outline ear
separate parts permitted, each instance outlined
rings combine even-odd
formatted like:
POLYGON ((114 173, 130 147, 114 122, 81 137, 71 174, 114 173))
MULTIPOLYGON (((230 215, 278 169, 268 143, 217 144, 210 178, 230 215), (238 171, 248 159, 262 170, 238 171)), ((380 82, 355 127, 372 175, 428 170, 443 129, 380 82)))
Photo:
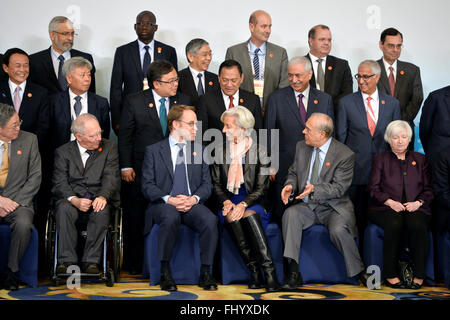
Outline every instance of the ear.
POLYGON ((8 66, 7 65, 3 63, 2 66, 5 73, 8 73, 8 66))
POLYGON ((379 46, 380 50, 383 50, 383 45, 382 41, 379 41, 379 46))
POLYGON ((188 62, 191 63, 192 59, 193 59, 194 55, 190 53, 187 53, 188 62))
POLYGON ((71 74, 67 74, 65 77, 68 84, 69 86, 72 82, 72 78, 71 74))
POLYGON ((255 25, 251 23, 249 23, 249 28, 251 33, 255 32, 254 31, 255 25))

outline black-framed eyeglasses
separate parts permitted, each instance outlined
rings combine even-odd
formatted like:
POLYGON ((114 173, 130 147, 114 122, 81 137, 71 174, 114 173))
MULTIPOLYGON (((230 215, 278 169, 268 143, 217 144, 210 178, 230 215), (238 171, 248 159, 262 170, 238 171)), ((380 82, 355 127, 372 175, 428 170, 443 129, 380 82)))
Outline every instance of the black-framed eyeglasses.
POLYGON ((150 22, 136 22, 136 25, 143 27, 141 26, 152 27, 156 26, 158 25, 150 22))
POLYGON ((376 74, 369 75, 365 75, 355 74, 354 76, 356 80, 362 79, 366 81, 370 79, 372 77, 376 76, 376 74))
POLYGON ((88 135, 81 133, 80 134, 85 136, 89 138, 90 139, 94 139, 98 137, 98 136, 103 134, 104 130, 100 130, 100 131, 92 135, 88 135))
POLYGON ((188 122, 178 119, 180 120, 176 120, 182 122, 186 124, 190 127, 193 127, 198 125, 198 122, 188 122))
POLYGON ((166 83, 172 85, 179 82, 179 78, 177 76, 177 78, 169 80, 170 81, 156 80, 161 83, 166 83))
POLYGON ((73 37, 78 36, 78 34, 74 32, 63 32, 53 31, 53 32, 61 35, 65 37, 71 36, 73 37))
POLYGON ((8 128, 13 129, 15 129, 20 128, 23 122, 24 121, 20 119, 18 123, 15 123, 9 126, 8 127, 8 128))

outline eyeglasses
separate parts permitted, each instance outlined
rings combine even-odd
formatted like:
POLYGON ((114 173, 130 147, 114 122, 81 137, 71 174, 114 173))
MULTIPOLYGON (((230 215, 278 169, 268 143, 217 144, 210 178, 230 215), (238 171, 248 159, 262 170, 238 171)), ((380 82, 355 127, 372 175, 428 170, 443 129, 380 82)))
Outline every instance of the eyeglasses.
POLYGON ((186 124, 190 127, 192 127, 197 126, 198 122, 188 122, 181 120, 176 120, 182 122, 186 124))
POLYGON ((355 74, 354 76, 356 80, 363 79, 365 81, 369 80, 372 77, 376 76, 376 74, 369 75, 365 75, 355 74))
POLYGON ((156 26, 158 25, 150 22, 136 22, 136 25, 143 27, 141 26, 152 27, 156 26))
POLYGON ((80 133, 80 134, 89 138, 90 139, 94 139, 96 138, 104 132, 105 131, 101 130, 100 131, 92 135, 86 135, 82 133, 80 133))
POLYGON ((19 123, 15 123, 9 126, 6 127, 10 129, 15 129, 20 128, 21 124, 22 126, 23 120, 20 120, 19 123))
POLYGON ((401 44, 396 44, 398 45, 392 44, 386 44, 387 48, 391 49, 395 49, 394 48, 401 50, 399 49, 402 49, 403 45, 401 44))
POLYGON ((229 83, 230 81, 233 84, 238 84, 238 83, 240 80, 240 78, 238 78, 228 79, 219 77, 220 82, 225 85, 229 83))
POLYGON ((177 76, 177 78, 169 80, 170 81, 157 80, 158 82, 162 83, 171 84, 169 85, 174 85, 174 84, 179 82, 179 78, 177 76))
POLYGON ((74 32, 63 32, 53 31, 53 32, 61 35, 65 37, 72 36, 70 37, 78 36, 78 34, 74 32))

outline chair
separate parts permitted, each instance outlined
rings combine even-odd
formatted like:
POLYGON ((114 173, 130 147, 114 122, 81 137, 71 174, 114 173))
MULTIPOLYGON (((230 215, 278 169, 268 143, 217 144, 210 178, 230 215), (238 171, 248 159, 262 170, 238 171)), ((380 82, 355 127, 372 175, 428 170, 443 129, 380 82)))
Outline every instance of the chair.
POLYGON ((358 281, 356 276, 351 278, 347 276, 347 272, 344 257, 330 240, 330 235, 326 226, 322 225, 314 225, 303 231, 299 262, 299 267, 304 283, 346 283, 358 285, 358 281))
POLYGON ((450 232, 448 231, 436 234, 436 253, 437 257, 436 261, 437 265, 437 276, 444 281, 446 287, 450 289, 450 232))
MULTIPOLYGON (((244 263, 237 247, 226 228, 224 228, 223 224, 219 224, 219 239, 220 261, 220 267, 222 279, 222 284, 226 285, 232 283, 248 283, 250 276, 250 272, 244 263)), ((278 280, 280 284, 283 284, 283 244, 281 232, 277 224, 273 223, 269 223, 265 231, 267 239, 271 252, 278 280)))
MULTIPOLYGON (((34 288, 37 287, 38 277, 38 233, 34 226, 33 227, 30 239, 29 244, 21 261, 19 265, 19 280, 25 283, 34 288)), ((0 224, 0 274, 4 271, 7 266, 10 242, 11 235, 9 225, 5 224, 0 224)))
MULTIPOLYGON (((200 259, 199 237, 197 233, 185 225, 180 224, 178 231, 178 239, 173 251, 170 263, 172 276, 176 284, 188 284, 186 285, 198 284, 201 264, 200 259)), ((150 277, 150 285, 153 286, 158 284, 160 280, 160 268, 161 264, 158 258, 158 242, 159 224, 154 224, 151 231, 145 238, 144 249, 144 258, 143 277, 150 277)))
MULTIPOLYGON (((371 265, 378 265, 382 272, 383 264, 383 249, 384 229, 375 224, 369 223, 365 231, 364 242, 364 262, 367 267, 371 265)), ((433 239, 431 231, 429 234, 430 240, 429 252, 425 269, 426 277, 425 282, 430 285, 434 285, 434 260, 433 239)))

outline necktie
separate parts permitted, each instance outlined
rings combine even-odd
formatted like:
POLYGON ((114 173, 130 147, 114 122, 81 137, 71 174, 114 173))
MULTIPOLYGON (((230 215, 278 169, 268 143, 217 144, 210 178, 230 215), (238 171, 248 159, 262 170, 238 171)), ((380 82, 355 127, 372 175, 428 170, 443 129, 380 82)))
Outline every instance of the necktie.
POLYGON ((76 101, 74 105, 75 117, 77 118, 80 114, 82 108, 81 101, 81 96, 77 96, 74 98, 76 101))
POLYGON ((177 155, 175 168, 173 184, 171 192, 171 196, 176 196, 181 194, 184 195, 189 195, 188 184, 187 186, 186 166, 185 164, 183 148, 185 144, 183 143, 176 143, 180 150, 177 155))
POLYGON ((147 46, 144 46, 145 51, 146 51, 144 55, 143 64, 143 73, 145 79, 147 72, 147 70, 151 62, 151 57, 149 51, 149 46, 145 45, 147 46))
POLYGON ((310 182, 310 184, 314 184, 313 185, 317 184, 317 183, 319 179, 320 158, 319 157, 320 149, 318 148, 316 148, 316 152, 314 161, 311 173, 310 182))
POLYGON ((202 76, 204 76, 200 73, 199 72, 197 76, 199 81, 198 84, 198 90, 197 88, 198 95, 199 97, 204 94, 204 90, 202 82, 202 76))
POLYGON ((228 107, 229 109, 234 107, 233 101, 234 97, 233 96, 229 96, 230 100, 229 106, 228 107))
POLYGON ((59 62, 58 73, 58 81, 60 85, 62 91, 65 91, 67 88, 67 83, 65 78, 62 73, 62 68, 64 64, 64 61, 65 59, 63 55, 60 55, 58 58, 59 62))
POLYGON ((159 111, 160 121, 161 125, 164 136, 166 135, 167 125, 167 113, 165 105, 166 98, 162 98, 158 101, 160 101, 160 113, 159 111))
POLYGON ((86 159, 85 166, 86 167, 88 163, 88 162, 91 158, 91 157, 94 152, 94 150, 86 150, 85 152, 90 156, 86 159))
POLYGON ((391 94, 393 96, 394 96, 395 90, 395 81, 393 73, 393 67, 391 66, 389 67, 390 71, 389 78, 388 78, 391 94))
POLYGON ((0 187, 4 187, 6 183, 7 178, 9 169, 9 153, 8 155, 9 147, 9 143, 5 143, 3 144, 3 148, 2 163, 0 169, 0 187))
POLYGON ((256 79, 260 79, 259 61, 258 53, 260 50, 258 47, 254 52, 253 64, 254 68, 254 78, 256 79))
POLYGON ((318 63, 317 80, 317 84, 318 82, 321 91, 324 91, 324 73, 321 62, 324 60, 320 58, 316 60, 318 63))
POLYGON ((19 86, 17 86, 14 92, 14 96, 13 101, 14 107, 17 113, 19 113, 19 111, 21 103, 21 99, 20 95, 21 87, 19 86))
POLYGON ((306 123, 306 110, 304 105, 302 99, 304 96, 304 95, 300 93, 298 96, 299 109, 301 118, 302 118, 303 123, 306 123))
POLYGON ((374 120, 375 119, 375 115, 371 105, 369 101, 373 99, 370 97, 367 98, 368 110, 365 112, 367 113, 368 127, 372 137, 373 137, 376 126, 376 124, 374 120), (373 119, 372 117, 373 115, 373 119))

